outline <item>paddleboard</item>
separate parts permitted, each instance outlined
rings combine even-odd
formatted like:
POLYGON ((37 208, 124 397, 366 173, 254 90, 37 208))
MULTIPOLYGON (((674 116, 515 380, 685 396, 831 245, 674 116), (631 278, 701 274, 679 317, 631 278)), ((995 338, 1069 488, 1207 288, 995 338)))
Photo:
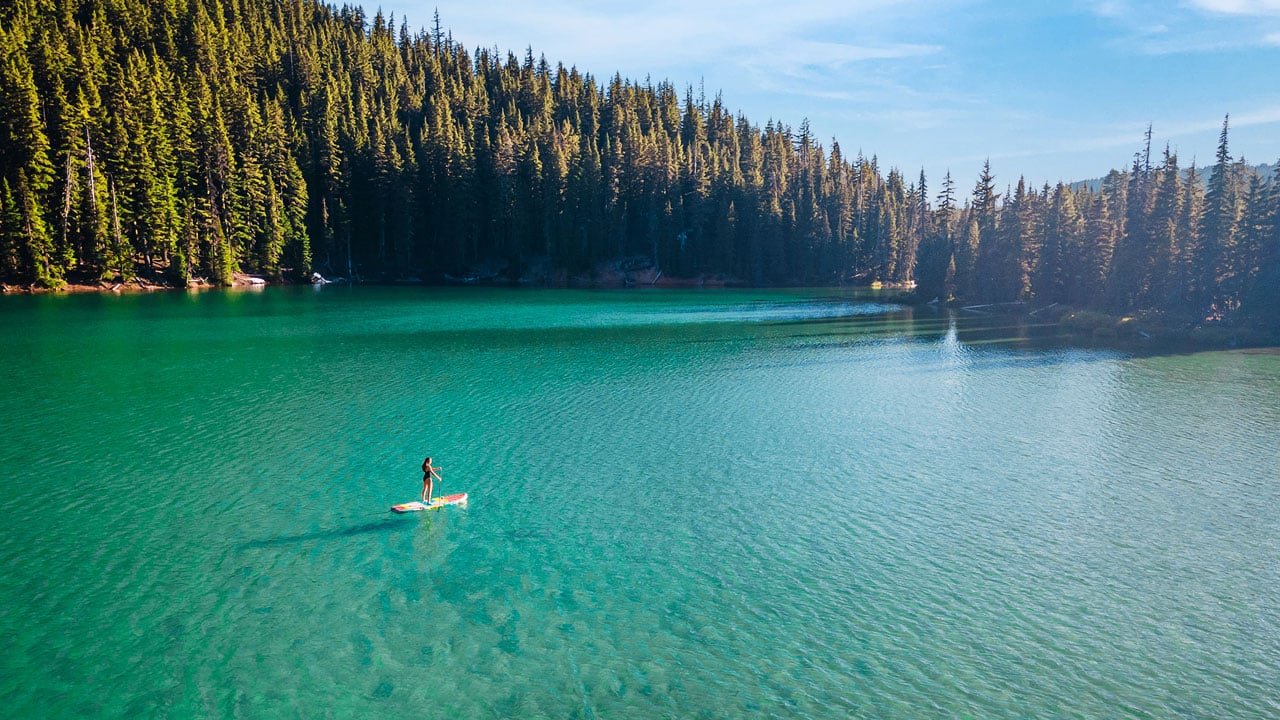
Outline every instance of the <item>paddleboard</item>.
POLYGON ((433 498, 431 503, 427 504, 417 501, 394 505, 391 509, 396 512, 401 513, 431 510, 450 505, 466 505, 468 497, 466 493, 459 493, 433 498))

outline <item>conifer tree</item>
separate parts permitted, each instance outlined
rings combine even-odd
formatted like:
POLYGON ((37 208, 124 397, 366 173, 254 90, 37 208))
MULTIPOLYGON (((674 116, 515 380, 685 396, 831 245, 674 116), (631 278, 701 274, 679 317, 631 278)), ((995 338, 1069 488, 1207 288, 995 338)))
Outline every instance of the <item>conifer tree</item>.
POLYGON ((1198 269, 1196 285, 1200 309, 1211 317, 1221 317, 1237 299, 1233 294, 1238 267, 1234 261, 1240 212, 1237 174, 1228 147, 1229 116, 1224 120, 1216 155, 1216 162, 1209 180, 1205 200, 1204 218, 1196 263, 1198 269))
POLYGON ((1170 307, 1174 299, 1174 288, 1177 282, 1176 273, 1176 261, 1178 250, 1178 225, 1183 193, 1177 156, 1166 146, 1161 164, 1146 235, 1148 242, 1143 252, 1147 259, 1143 264, 1147 271, 1144 293, 1139 300, 1139 306, 1145 309, 1161 309, 1170 307))
POLYGON ((157 5, 131 0, 23 0, 0 13, 0 281, 49 285, 137 277, 228 283, 241 271, 297 280, 314 271, 365 279, 483 277, 517 281, 545 268, 545 279, 589 281, 596 271, 645 262, 666 274, 714 276, 745 284, 915 282, 926 299, 1023 300, 1228 319, 1242 303, 1261 309, 1276 258, 1276 181, 1258 177, 1228 154, 1226 121, 1206 196, 1194 168, 1184 182, 1172 152, 1152 168, 1150 127, 1129 171, 1109 172, 1099 190, 1019 186, 1001 198, 987 161, 966 207, 959 207, 949 172, 934 202, 923 169, 913 183, 874 156, 848 157, 834 140, 825 148, 805 119, 795 130, 777 119, 760 126, 689 86, 681 96, 669 81, 598 80, 538 56, 460 47, 437 19, 432 31, 414 34, 397 18, 305 0, 193 0, 157 5))
POLYGON ((12 281, 20 281, 24 275, 21 256, 23 240, 22 235, 22 215, 17 199, 10 186, 7 178, 0 177, 0 273, 12 281))
POLYGON ((1152 232, 1149 221, 1155 197, 1154 184, 1150 164, 1150 148, 1151 126, 1147 127, 1145 152, 1135 153, 1125 195, 1125 219, 1121 230, 1116 239, 1108 281, 1109 307, 1114 311, 1122 313, 1134 310, 1146 295, 1150 271, 1150 248, 1153 243, 1152 232))
POLYGON ((1277 162, 1274 173, 1267 183, 1265 190, 1255 197, 1251 192, 1250 218, 1257 223, 1260 240, 1257 251, 1258 269, 1256 278, 1247 290, 1242 309, 1247 315, 1258 319, 1265 323, 1274 323, 1274 319, 1280 312, 1280 162, 1277 162))
POLYGON ((1077 263, 1078 270, 1066 290, 1068 303, 1085 307, 1096 307, 1102 301, 1118 231, 1111 214, 1113 203, 1104 184, 1102 191, 1089 199, 1085 219, 1084 241, 1077 263))
MULTIPOLYGON (((914 275, 919 293, 923 297, 950 300, 955 288, 947 287, 947 277, 949 270, 954 275, 954 240, 952 234, 955 221, 954 214, 954 184, 949 171, 944 176, 943 185, 937 198, 938 207, 927 221, 922 221, 914 275)), ((924 184, 923 170, 921 176, 921 211, 928 211, 924 184)))
POLYGON ((1064 183, 1059 183, 1053 190, 1052 198, 1046 209, 1042 248, 1033 283, 1037 299, 1047 303, 1071 303, 1071 292, 1078 284, 1076 265, 1083 254, 1085 224, 1075 202, 1075 196, 1064 183))
POLYGON ((1189 168, 1183 187, 1179 213, 1175 230, 1175 245, 1172 260, 1172 269, 1169 284, 1169 309, 1183 314, 1198 315, 1193 309, 1196 303, 1193 293, 1196 285, 1195 263, 1200 254, 1201 227, 1204 199, 1204 185, 1194 164, 1189 168))

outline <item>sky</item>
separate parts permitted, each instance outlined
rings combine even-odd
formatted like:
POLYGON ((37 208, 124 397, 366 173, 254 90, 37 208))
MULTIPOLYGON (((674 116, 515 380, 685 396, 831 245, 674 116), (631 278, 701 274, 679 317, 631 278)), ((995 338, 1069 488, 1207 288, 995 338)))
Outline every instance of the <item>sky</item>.
POLYGON ((536 55, 590 73, 602 84, 614 75, 704 90, 708 99, 720 92, 725 104, 761 127, 770 118, 797 128, 805 118, 825 146, 836 139, 844 152, 878 156, 881 168, 898 167, 911 179, 923 168, 935 189, 948 170, 962 189, 974 181, 988 157, 999 183, 1015 183, 1020 174, 1032 183, 1083 180, 1129 166, 1150 122, 1155 155, 1168 144, 1184 164, 1212 165, 1224 115, 1231 114, 1230 150, 1254 164, 1280 159, 1280 0, 1045 0, 986 2, 977 0, 705 1, 450 0, 361 0, 370 18, 377 7, 414 30, 431 27, 436 10, 443 28, 468 49, 483 47, 536 55))

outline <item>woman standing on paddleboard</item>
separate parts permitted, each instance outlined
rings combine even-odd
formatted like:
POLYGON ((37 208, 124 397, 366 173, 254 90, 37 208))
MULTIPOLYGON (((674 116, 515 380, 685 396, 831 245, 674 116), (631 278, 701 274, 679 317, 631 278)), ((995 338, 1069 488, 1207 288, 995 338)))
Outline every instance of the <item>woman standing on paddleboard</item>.
POLYGON ((433 475, 435 479, 442 479, 437 471, 441 468, 432 466, 432 459, 429 455, 423 462, 422 469, 424 474, 423 479, 423 485, 422 502, 430 505, 433 488, 433 475))

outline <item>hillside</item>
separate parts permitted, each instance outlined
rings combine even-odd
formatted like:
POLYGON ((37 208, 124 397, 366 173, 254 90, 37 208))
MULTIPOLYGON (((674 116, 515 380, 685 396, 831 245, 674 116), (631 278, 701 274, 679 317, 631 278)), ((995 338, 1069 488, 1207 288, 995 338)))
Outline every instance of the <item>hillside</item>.
POLYGON ((992 302, 1060 303, 1115 312, 1157 311, 1196 321, 1275 312, 1279 295, 1276 180, 1231 159, 1225 124, 1216 163, 1189 177, 1172 154, 1113 173, 1096 187, 1018 187, 1002 198, 989 165, 966 197, 949 175, 936 185, 816 140, 805 123, 756 125, 724 103, 663 82, 605 79, 534 56, 464 49, 441 28, 415 34, 380 15, 303 0, 20 0, 0 11, 0 282, 55 289, 69 281, 229 284, 241 272, 287 281, 318 272, 361 280, 479 279, 597 285, 624 267, 644 267, 652 276, 755 285, 918 282, 921 296, 992 302))
MULTIPOLYGON (((1087 190, 1092 193, 1096 193, 1100 191, 1106 178, 1099 177, 1070 183, 1070 187, 1074 190, 1087 190)), ((1248 171, 1256 174, 1264 178, 1275 178, 1278 166, 1274 164, 1263 163, 1247 166, 1248 171)), ((1191 172, 1190 168, 1181 170, 1180 181, 1186 182, 1191 172)), ((1207 184, 1207 176, 1201 173, 1198 178, 1202 184, 1207 184)))

